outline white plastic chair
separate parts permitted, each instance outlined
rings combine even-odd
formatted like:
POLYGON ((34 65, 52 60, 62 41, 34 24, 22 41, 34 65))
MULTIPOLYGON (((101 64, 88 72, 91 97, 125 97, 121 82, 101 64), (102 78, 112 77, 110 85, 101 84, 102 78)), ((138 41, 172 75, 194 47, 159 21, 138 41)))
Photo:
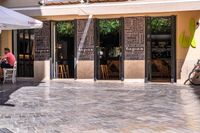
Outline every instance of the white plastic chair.
POLYGON ((15 62, 13 68, 3 68, 3 73, 4 77, 3 82, 4 84, 6 80, 11 80, 13 84, 16 83, 16 78, 17 66, 17 62, 15 62))

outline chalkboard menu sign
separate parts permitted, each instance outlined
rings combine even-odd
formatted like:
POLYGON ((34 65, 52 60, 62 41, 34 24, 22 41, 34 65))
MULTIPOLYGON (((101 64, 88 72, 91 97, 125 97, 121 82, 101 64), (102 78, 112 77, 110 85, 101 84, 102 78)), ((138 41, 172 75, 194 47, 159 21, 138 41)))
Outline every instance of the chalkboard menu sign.
POLYGON ((44 60, 48 60, 50 57, 50 36, 51 38, 50 29, 50 21, 47 21, 43 22, 43 28, 39 29, 35 29, 34 31, 35 35, 35 60, 43 61, 44 60))
POLYGON ((77 20, 77 48, 78 56, 80 57, 76 57, 80 60, 94 60, 94 25, 93 21, 91 21, 88 31, 86 35, 85 42, 84 41, 83 45, 80 45, 81 40, 84 36, 84 31, 88 20, 84 20, 86 19, 82 20, 77 20))
POLYGON ((145 50, 144 52, 145 46, 145 18, 143 17, 129 17, 124 19, 124 36, 125 54, 125 59, 128 60, 144 60, 145 50))

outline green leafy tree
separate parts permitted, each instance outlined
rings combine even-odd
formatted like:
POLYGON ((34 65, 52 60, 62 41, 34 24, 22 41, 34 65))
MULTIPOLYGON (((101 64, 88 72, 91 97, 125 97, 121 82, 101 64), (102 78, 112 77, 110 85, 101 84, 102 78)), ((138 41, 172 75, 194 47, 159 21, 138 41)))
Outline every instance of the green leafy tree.
POLYGON ((99 21, 100 33, 104 35, 106 35, 112 33, 118 33, 119 31, 120 24, 119 20, 113 20, 115 19, 111 20, 101 20, 99 21))
POLYGON ((171 29, 171 23, 170 19, 166 18, 158 18, 160 17, 156 18, 157 17, 153 18, 152 17, 151 23, 151 27, 152 33, 170 33, 171 29))
POLYGON ((57 34, 58 32, 60 37, 65 37, 63 38, 67 37, 70 37, 74 36, 74 24, 71 22, 58 22, 56 25, 57 34))

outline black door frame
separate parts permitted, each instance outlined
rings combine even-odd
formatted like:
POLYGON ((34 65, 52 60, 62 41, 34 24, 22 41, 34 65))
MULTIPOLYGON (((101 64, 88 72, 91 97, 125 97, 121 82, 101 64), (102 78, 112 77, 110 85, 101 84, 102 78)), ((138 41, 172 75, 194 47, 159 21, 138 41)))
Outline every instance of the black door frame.
MULTIPOLYGON (((56 70, 55 65, 55 51, 56 35, 56 22, 63 22, 68 21, 68 20, 58 20, 60 21, 51 21, 51 28, 50 26, 51 30, 50 29, 51 33, 51 39, 52 37, 54 38, 50 40, 51 46, 51 57, 50 62, 51 64, 50 69, 50 73, 51 79, 56 79, 56 76, 55 75, 56 73, 55 68, 56 70)), ((74 30, 74 78, 71 78, 75 80, 77 79, 77 20, 75 19, 76 20, 69 20, 69 21, 72 21, 74 24, 75 29, 74 30)))
POLYGON ((94 35, 95 33, 94 38, 94 43, 95 41, 94 46, 94 78, 95 82, 98 78, 97 75, 98 77, 98 68, 97 68, 99 64, 98 65, 98 61, 97 48, 95 47, 99 46, 100 40, 99 42, 100 37, 98 32, 99 30, 99 25, 98 27, 99 21, 99 19, 94 19, 94 35))
MULTIPOLYGON (((24 29, 20 30, 12 31, 12 46, 13 50, 12 50, 14 54, 16 54, 17 65, 18 67, 20 64, 20 62, 24 62, 22 64, 24 69, 23 70, 20 71, 19 69, 17 72, 17 76, 20 77, 28 77, 33 78, 34 76, 34 57, 30 57, 31 53, 30 55, 31 47, 30 48, 31 39, 31 31, 34 32, 34 29, 24 29), (29 53, 29 59, 25 59, 24 55, 23 54, 23 59, 20 59, 19 56, 19 33, 20 35, 19 31, 22 31, 23 33, 23 41, 25 38, 25 31, 29 32, 28 33, 28 41, 29 49, 28 47, 29 53), (32 69, 28 71, 29 75, 26 75, 25 72, 26 72, 25 70, 26 64, 24 63, 29 62, 28 64, 30 64, 28 65, 32 64, 32 69), (14 37, 16 37, 16 42, 13 40, 15 40, 14 37), (20 72, 23 71, 22 74, 21 76, 20 73, 20 72), (16 32, 16 34, 13 33, 16 32), (13 46, 16 45, 16 47, 13 46), (15 48, 17 49, 14 49, 15 48), (16 50, 16 53, 15 52, 16 50)), ((35 48, 35 44, 33 42, 32 46, 32 50, 36 49, 35 48)), ((23 46, 22 46, 20 47, 23 47, 23 51, 25 50, 23 46)), ((23 42, 23 44, 24 46, 25 42, 23 42)))
MULTIPOLYGON (((151 83, 151 51, 150 53, 151 49, 151 32, 150 34, 151 29, 150 22, 151 18, 155 18, 154 17, 148 16, 147 18, 146 16, 145 22, 146 20, 145 25, 145 43, 146 41, 145 46, 145 81, 146 83, 150 81, 151 83)), ((172 44, 171 51, 171 83, 175 83, 177 81, 176 74, 176 16, 172 15, 174 16, 157 16, 155 17, 166 18, 171 18, 171 23, 172 21, 171 28, 172 29, 171 36, 171 46, 172 44)))
POLYGON ((99 25, 99 20, 105 20, 118 19, 120 22, 121 28, 120 26, 119 41, 121 43, 120 46, 122 51, 121 52, 122 55, 120 57, 120 63, 121 61, 120 65, 119 80, 124 81, 124 18, 109 18, 101 19, 95 18, 94 21, 94 43, 95 41, 94 50, 94 81, 99 80, 98 77, 98 76, 100 73, 99 69, 97 68, 99 67, 97 51, 97 45, 98 47, 100 42, 99 25))

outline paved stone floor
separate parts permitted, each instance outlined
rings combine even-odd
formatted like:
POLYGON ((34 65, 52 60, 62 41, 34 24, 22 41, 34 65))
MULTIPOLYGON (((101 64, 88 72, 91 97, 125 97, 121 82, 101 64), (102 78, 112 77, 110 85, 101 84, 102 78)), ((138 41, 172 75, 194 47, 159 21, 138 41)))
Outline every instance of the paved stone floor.
POLYGON ((15 85, 10 84, 0 85, 0 128, 7 129, 15 133, 200 133, 200 87, 193 88, 195 87, 167 84, 141 84, 117 82, 94 82, 72 81, 52 81, 41 83, 27 82, 19 82, 15 85))

